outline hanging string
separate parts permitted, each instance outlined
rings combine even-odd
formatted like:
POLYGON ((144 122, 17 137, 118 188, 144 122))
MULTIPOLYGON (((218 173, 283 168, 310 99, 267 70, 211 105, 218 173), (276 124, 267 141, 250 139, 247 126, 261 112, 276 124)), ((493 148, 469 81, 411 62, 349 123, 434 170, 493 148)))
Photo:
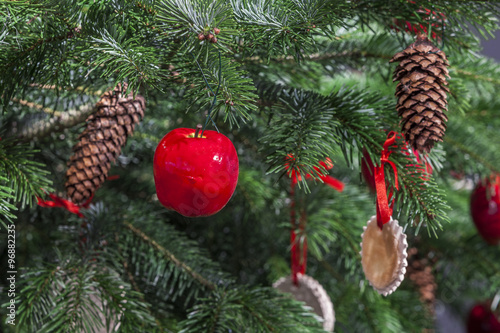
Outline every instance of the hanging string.
POLYGON ((218 84, 215 94, 209 83, 205 75, 201 66, 195 56, 190 52, 190 53, 195 61, 202 75, 204 81, 207 87, 214 96, 213 100, 210 106, 208 111, 207 118, 203 127, 201 136, 203 136, 203 134, 208 123, 209 118, 216 130, 220 133, 219 129, 217 128, 216 124, 211 115, 211 113, 217 101, 217 96, 219 92, 221 83, 221 75, 222 69, 221 54, 219 49, 218 51, 219 65, 218 80, 218 84))

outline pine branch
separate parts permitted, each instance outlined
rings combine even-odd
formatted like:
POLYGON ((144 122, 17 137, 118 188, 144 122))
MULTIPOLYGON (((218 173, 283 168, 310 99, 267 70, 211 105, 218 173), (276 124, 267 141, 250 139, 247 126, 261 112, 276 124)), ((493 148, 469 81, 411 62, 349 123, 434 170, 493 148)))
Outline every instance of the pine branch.
MULTIPOLYGON (((309 92, 293 90, 289 91, 282 90, 279 94, 279 101, 283 109, 270 125, 268 132, 260 141, 266 145, 265 150, 269 152, 266 161, 270 164, 269 173, 280 173, 284 175, 286 171, 290 178, 292 170, 301 175, 313 174, 317 177, 325 174, 325 170, 315 171, 313 167, 317 167, 319 162, 335 154, 334 148, 338 140, 332 133, 337 124, 333 118, 333 110, 326 99, 309 92)), ((306 189, 309 188, 303 176, 302 183, 306 189)))
POLYGON ((158 251, 168 260, 172 262, 183 270, 202 285, 206 287, 211 290, 215 290, 215 285, 211 282, 206 279, 196 272, 190 267, 176 258, 174 255, 154 241, 141 231, 130 224, 125 222, 125 227, 131 231, 137 236, 150 245, 158 251))
MULTIPOLYGON (((465 49, 479 50, 479 40, 471 30, 476 28, 483 37, 487 35, 493 36, 492 32, 498 28, 496 17, 499 13, 498 7, 493 3, 478 1, 447 1, 409 2, 405 0, 388 2, 363 0, 353 4, 353 11, 357 14, 356 23, 361 25, 363 29, 370 28, 374 25, 384 26, 386 31, 392 31, 396 33, 399 29, 394 27, 395 18, 404 24, 409 21, 412 25, 428 28, 430 24, 435 24, 434 30, 441 35, 440 31, 444 24, 443 34, 447 47, 458 51, 465 49), (426 14, 427 9, 430 13, 426 14)), ((402 32, 401 33, 414 35, 414 31, 402 32)))
POLYGON ((127 80, 128 86, 127 91, 137 91, 142 82, 155 86, 161 79, 165 75, 161 69, 155 48, 143 45, 142 39, 138 37, 126 38, 125 32, 116 30, 113 34, 105 29, 99 38, 92 38, 94 45, 88 50, 88 54, 92 54, 90 58, 91 68, 87 74, 95 70, 99 70, 101 77, 111 77, 120 82, 127 80))
POLYGON ((462 119, 456 117, 450 121, 447 131, 447 135, 444 138, 446 145, 444 145, 447 153, 447 165, 448 169, 459 173, 464 172, 468 174, 480 174, 486 176, 492 173, 496 173, 500 172, 500 153, 496 146, 492 145, 492 142, 499 142, 500 138, 496 129, 473 120, 469 117, 462 119))
POLYGON ((252 81, 244 70, 238 68, 237 64, 225 56, 221 56, 216 50, 212 50, 208 53, 207 66, 201 66, 203 73, 201 73, 196 63, 190 62, 189 67, 183 66, 178 68, 182 77, 186 77, 186 85, 190 85, 186 92, 185 98, 192 101, 190 108, 198 108, 202 110, 206 110, 212 108, 212 116, 214 119, 219 112, 224 115, 224 121, 229 120, 230 126, 239 124, 240 120, 244 122, 249 119, 251 112, 256 109, 254 102, 256 98, 255 91, 252 81), (217 99, 214 101, 214 94, 218 92, 217 99), (207 81, 211 88, 207 89, 207 81))
POLYGON ((0 185, 6 185, 13 189, 14 198, 14 202, 20 203, 23 208, 27 205, 31 206, 34 200, 37 196, 44 197, 44 191, 51 191, 51 182, 46 176, 50 173, 44 169, 45 166, 41 163, 36 162, 33 158, 37 151, 32 149, 25 145, 19 143, 10 138, 5 138, 0 141, 0 169, 6 176, 8 180, 0 185))
MULTIPOLYGON (((17 217, 11 212, 17 209, 16 206, 11 203, 15 197, 14 196, 14 189, 4 186, 0 186, 0 224, 7 230, 7 226, 6 222, 11 222, 17 217)), ((7 178, 0 176, 0 184, 4 184, 8 182, 7 178)))
MULTIPOLYGON (((271 125, 269 134, 262 138, 261 142, 266 144, 272 150, 266 161, 271 164, 270 172, 285 172, 285 160, 291 153, 296 160, 290 162, 289 168, 303 175, 312 173, 318 176, 318 172, 313 171, 320 161, 335 154, 335 146, 339 146, 348 164, 353 164, 353 153, 358 146, 359 150, 368 143, 376 145, 383 141, 383 134, 379 131, 387 127, 387 115, 390 105, 388 101, 375 94, 368 94, 353 90, 342 89, 335 91, 329 96, 321 96, 316 93, 292 89, 288 92, 276 90, 277 94, 274 98, 279 98, 285 109, 271 125), (372 133, 377 133, 378 137, 374 137, 372 133)), ((274 96, 263 96, 262 99, 268 99, 274 96)))
POLYGON ((196 305, 190 312, 187 319, 181 323, 181 333, 200 332, 225 332, 229 331, 244 332, 250 327, 257 332, 323 332, 320 323, 312 313, 306 311, 300 303, 285 296, 270 288, 237 288, 229 290, 217 289, 208 298, 203 299, 201 304, 196 305))
MULTIPOLYGON (((270 172, 280 172, 284 175, 286 167, 302 175, 311 174, 317 178, 319 172, 314 170, 320 161, 335 155, 334 146, 339 146, 348 165, 353 165, 355 154, 360 159, 359 153, 365 148, 374 161, 380 161, 380 146, 385 140, 385 131, 393 120, 393 104, 379 95, 362 92, 352 88, 350 90, 342 89, 334 92, 328 97, 309 92, 293 90, 289 92, 276 90, 276 95, 286 108, 271 125, 268 134, 261 139, 270 153, 266 161, 271 164, 270 172), (290 154, 294 156, 294 160, 289 159, 290 154)), ((398 192, 397 202, 405 209, 396 210, 398 216, 404 212, 412 220, 418 214, 420 221, 420 225, 424 224, 433 232, 448 220, 445 213, 447 209, 442 193, 432 178, 416 176, 421 174, 420 167, 408 166, 407 155, 397 151, 396 160, 402 190, 398 192)), ((394 184, 394 179, 386 168, 386 177, 390 184, 394 184)), ((303 176, 303 183, 307 186, 303 176)))
POLYGON ((231 1, 236 21, 247 31, 240 37, 245 41, 250 41, 242 51, 245 54, 253 55, 258 52, 262 57, 271 58, 283 54, 292 56, 296 59, 300 60, 304 51, 307 53, 314 49, 314 41, 309 28, 313 28, 312 20, 318 16, 308 15, 317 12, 318 7, 323 7, 320 1, 311 1, 310 13, 297 6, 295 1, 283 1, 279 5, 275 5, 272 1, 264 0, 233 0, 231 1))
POLYGON ((20 293, 17 297, 19 325, 37 332, 94 332, 100 328, 106 328, 108 332, 111 326, 121 326, 121 330, 128 331, 151 328, 154 322, 143 302, 139 301, 140 295, 132 290, 129 284, 121 280, 118 274, 98 262, 90 264, 70 256, 63 258, 58 251, 59 260, 58 266, 52 265, 31 270, 24 274, 19 287, 20 293))

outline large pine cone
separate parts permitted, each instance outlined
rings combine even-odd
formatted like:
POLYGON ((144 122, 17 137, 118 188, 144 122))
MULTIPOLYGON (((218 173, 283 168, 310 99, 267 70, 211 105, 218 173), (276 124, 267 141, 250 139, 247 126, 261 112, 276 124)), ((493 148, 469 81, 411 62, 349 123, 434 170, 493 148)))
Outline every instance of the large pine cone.
POLYGON ((444 113, 447 108, 447 95, 448 91, 446 77, 449 77, 447 68, 449 64, 445 54, 431 43, 425 35, 418 35, 416 41, 403 51, 396 54, 389 62, 400 62, 395 71, 393 81, 400 81, 396 89, 398 115, 402 117, 401 121, 402 129, 406 139, 412 147, 422 153, 429 152, 437 141, 442 141, 445 132, 447 117, 444 113))
POLYGON ((138 95, 135 100, 131 92, 128 96, 122 96, 120 84, 115 89, 105 92, 95 107, 96 111, 87 118, 87 128, 80 134, 78 143, 73 148, 74 153, 71 157, 68 164, 66 188, 68 197, 76 204, 81 204, 88 200, 103 183, 107 177, 111 164, 119 155, 122 147, 126 142, 128 136, 132 134, 136 123, 140 122, 144 115, 145 105, 145 99, 138 95))

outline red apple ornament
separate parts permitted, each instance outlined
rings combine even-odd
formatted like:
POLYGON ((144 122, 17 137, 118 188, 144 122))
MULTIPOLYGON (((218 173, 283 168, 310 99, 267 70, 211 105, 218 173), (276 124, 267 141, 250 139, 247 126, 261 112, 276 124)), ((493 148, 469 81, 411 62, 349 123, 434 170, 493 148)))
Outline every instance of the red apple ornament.
POLYGON ((213 215, 221 210, 228 202, 235 190, 237 184, 239 169, 238 157, 234 146, 230 140, 224 135, 212 130, 205 130, 202 138, 195 129, 185 128, 177 128, 166 134, 157 146, 154 157, 154 176, 157 195, 159 200, 166 208, 174 210, 187 217, 196 217, 213 215))
POLYGON ((467 324, 467 333, 496 333, 500 332, 500 323, 499 319, 487 304, 476 304, 471 310, 468 317, 467 324))
POLYGON ((477 185, 471 197, 471 215, 480 235, 491 245, 495 245, 500 243, 500 176, 487 178, 482 182, 477 185))

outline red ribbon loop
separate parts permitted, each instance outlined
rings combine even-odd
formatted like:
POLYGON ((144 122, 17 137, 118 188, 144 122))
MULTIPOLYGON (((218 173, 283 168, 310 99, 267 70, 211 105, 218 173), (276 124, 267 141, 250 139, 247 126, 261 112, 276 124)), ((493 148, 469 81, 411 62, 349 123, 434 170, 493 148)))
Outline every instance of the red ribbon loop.
POLYGON ((385 180, 384 167, 384 163, 388 163, 392 168, 394 172, 396 189, 399 189, 396 164, 388 159, 392 151, 388 149, 395 143, 397 133, 393 131, 388 133, 387 138, 383 145, 383 149, 381 153, 380 166, 376 166, 374 170, 376 193, 377 223, 380 229, 382 229, 384 223, 388 223, 391 219, 393 211, 392 208, 392 203, 389 207, 389 200, 394 196, 391 189, 388 200, 385 180))

